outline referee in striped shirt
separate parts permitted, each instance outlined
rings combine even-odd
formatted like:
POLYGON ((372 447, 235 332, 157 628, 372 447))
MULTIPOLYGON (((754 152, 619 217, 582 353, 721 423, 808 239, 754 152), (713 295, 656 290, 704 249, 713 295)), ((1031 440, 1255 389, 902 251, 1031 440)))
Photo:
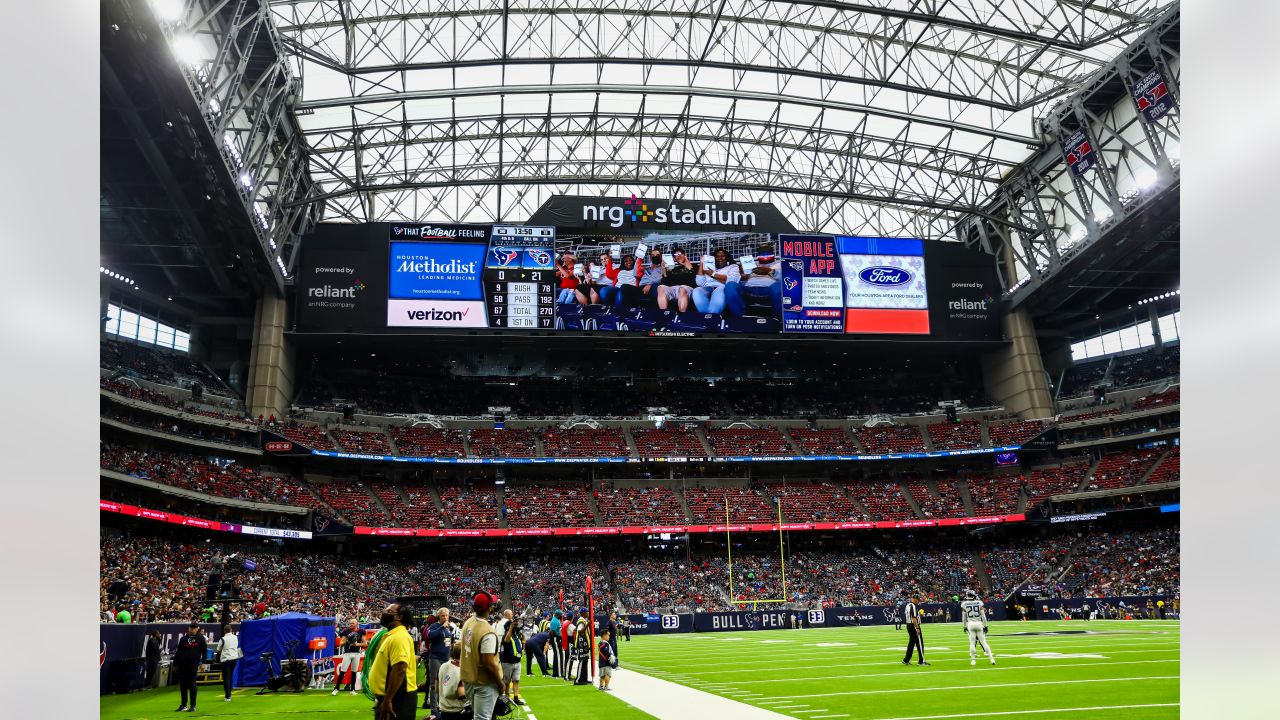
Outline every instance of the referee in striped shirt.
POLYGON ((903 619, 906 625, 909 636, 909 643, 906 650, 906 654, 902 662, 905 665, 910 665, 910 660, 913 650, 917 653, 919 666, 930 665, 924 660, 923 647, 923 640, 920 627, 920 617, 918 605, 919 592, 912 592, 909 602, 905 605, 903 619))

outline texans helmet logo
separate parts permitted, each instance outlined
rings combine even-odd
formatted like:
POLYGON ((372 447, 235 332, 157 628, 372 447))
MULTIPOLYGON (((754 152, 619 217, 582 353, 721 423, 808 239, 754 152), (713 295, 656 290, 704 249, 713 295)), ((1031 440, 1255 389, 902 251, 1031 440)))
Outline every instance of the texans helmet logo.
POLYGON ((1145 110, 1161 100, 1168 92, 1166 83, 1161 82, 1138 98, 1137 101, 1140 110, 1145 110))
POLYGON ((508 266, 513 264, 519 254, 517 250, 503 247, 494 247, 491 251, 498 266, 508 266))
POLYGON ((403 233, 403 228, 398 226, 393 228, 394 233, 397 235, 402 235, 403 233))
POLYGON ((314 516, 314 527, 317 532, 323 532, 329 525, 329 519, 321 516, 314 516))
POLYGON ((786 277, 783 281, 784 285, 787 290, 793 290, 798 285, 798 281, 795 279, 790 277, 786 277))

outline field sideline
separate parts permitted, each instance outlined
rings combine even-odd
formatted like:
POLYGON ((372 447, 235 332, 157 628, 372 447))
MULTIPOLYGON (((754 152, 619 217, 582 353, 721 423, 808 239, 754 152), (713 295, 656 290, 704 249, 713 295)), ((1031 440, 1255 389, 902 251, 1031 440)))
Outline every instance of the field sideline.
POLYGON ((992 622, 989 638, 998 663, 991 667, 983 656, 976 667, 969 666, 967 639, 958 623, 923 626, 929 668, 900 664, 907 634, 889 626, 648 636, 622 644, 619 655, 626 668, 790 716, 815 720, 846 718, 850 720, 1074 715, 1133 719, 1178 717, 1179 683, 1179 623, 1175 621, 1124 621, 1056 622, 992 622))
MULTIPOLYGON (((928 667, 900 665, 907 634, 888 626, 641 636, 620 643, 619 653, 623 668, 802 720, 941 720, 948 718, 1084 717, 1135 720, 1179 717, 1179 623, 1175 621, 1123 621, 1063 622, 992 622, 989 638, 999 664, 990 667, 983 656, 976 667, 970 667, 966 639, 958 623, 923 626, 928 667)), ((312 715, 338 720, 371 718, 371 702, 344 694, 333 698, 326 692, 255 697, 252 690, 237 690, 233 703, 222 703, 220 689, 201 687, 200 715, 237 716, 266 720, 312 715)), ((594 717, 640 720, 651 716, 597 690, 529 677, 521 688, 536 720, 571 720, 594 717)), ((191 715, 172 713, 177 704, 177 688, 102 698, 101 717, 105 720, 145 720, 191 715)))

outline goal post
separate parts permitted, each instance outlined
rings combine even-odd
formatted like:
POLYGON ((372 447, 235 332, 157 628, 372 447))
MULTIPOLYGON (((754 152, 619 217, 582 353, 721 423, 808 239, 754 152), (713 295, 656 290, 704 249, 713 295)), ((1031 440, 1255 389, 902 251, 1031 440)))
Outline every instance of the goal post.
POLYGON ((777 513, 777 523, 779 542, 779 552, 781 576, 781 589, 782 597, 777 599, 738 598, 734 590, 734 581, 733 570, 729 495, 725 493, 725 518, 726 545, 728 564, 729 588, 730 601, 734 604, 779 604, 787 602, 785 563, 785 548, 781 508, 781 498, 775 498, 777 513))

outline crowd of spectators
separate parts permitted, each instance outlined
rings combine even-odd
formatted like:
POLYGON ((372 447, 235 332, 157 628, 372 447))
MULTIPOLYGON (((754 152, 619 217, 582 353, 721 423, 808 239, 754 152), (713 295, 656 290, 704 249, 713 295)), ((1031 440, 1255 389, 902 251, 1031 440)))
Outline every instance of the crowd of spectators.
POLYGON ((233 398, 234 393, 222 379, 202 364, 191 360, 186 353, 171 352, 160 348, 113 340, 103 340, 100 344, 100 367, 160 384, 186 388, 198 382, 206 390, 233 398))
POLYGON ((767 498, 775 499, 781 505, 783 522, 788 523, 817 522, 835 522, 857 520, 860 516, 849 497, 834 485, 828 482, 800 482, 769 482, 764 484, 763 491, 767 498))
POLYGON ((975 516, 988 516, 1012 514, 1017 512, 1022 486, 1024 482, 1022 477, 1017 475, 986 475, 972 474, 965 477, 975 516))
POLYGON ((352 453, 386 455, 392 451, 386 434, 380 430, 366 431, 359 431, 336 428, 332 430, 332 436, 342 450, 352 453))
POLYGON ((641 457, 701 457, 707 454, 695 431, 684 429, 664 428, 662 429, 638 429, 631 432, 636 447, 641 457))
POLYGON ((879 425, 872 427, 857 427, 854 431, 858 440, 868 453, 878 454, 920 452, 925 452, 924 442, 918 427, 911 425, 879 425))
POLYGON ((811 455, 854 454, 859 451, 856 443, 842 427, 826 427, 817 429, 801 428, 791 428, 789 432, 794 442, 805 452, 811 455))
POLYGON ((1141 479, 1163 453, 1159 448, 1142 450, 1118 452, 1105 455, 1099 460, 1095 469, 1090 478, 1086 489, 1090 491, 1118 489, 1134 485, 1141 479))
POLYGON ((1180 374, 1180 344, 1166 345, 1158 355, 1153 348, 1140 353, 1116 358, 1111 371, 1111 378, 1115 387, 1136 386, 1167 378, 1175 377, 1180 374))
POLYGON ((443 511, 451 528, 497 528, 499 521, 499 508, 495 490, 492 483, 477 483, 467 482, 460 484, 449 484, 439 487, 439 495, 443 511))
POLYGON ((718 456, 785 456, 794 454, 780 430, 775 427, 761 427, 759 428, 729 428, 711 429, 707 431, 707 439, 718 456))
POLYGON ((594 524, 594 518, 587 500, 591 492, 588 487, 567 483, 550 485, 520 484, 511 483, 505 486, 503 511, 508 527, 523 528, 586 527, 594 524))
POLYGON ((965 420, 952 423, 942 423, 932 424, 927 427, 934 449, 939 451, 977 448, 981 446, 982 427, 980 422, 973 420, 965 420))
POLYGON ((472 429, 469 433, 469 443, 472 457, 536 457, 538 454, 536 433, 528 430, 514 429, 472 429))
POLYGON ((1180 447, 1174 445, 1146 479, 1145 484, 1155 484, 1180 481, 1180 447))
POLYGON ((1163 529, 1081 533, 1074 544, 1071 562, 1064 584, 1075 588, 1077 592, 1089 597, 1111 597, 1171 593, 1180 586, 1180 534, 1177 527, 1163 529))
POLYGON ((1034 438, 1043 432, 1045 428, 1044 420, 1016 420, 1002 423, 990 423, 988 430, 990 442, 993 447, 1013 445, 1019 445, 1034 438))
POLYGON ((578 428, 562 429, 557 428, 547 430, 543 436, 544 449, 548 457, 626 457, 630 455, 622 430, 617 428, 578 428))
POLYGON ((604 485, 596 493, 595 500, 604 526, 680 525, 686 522, 679 500, 674 490, 665 486, 658 486, 638 488, 614 488, 604 485))
MULTIPOLYGON (((786 554, 786 595, 783 599, 782 566, 776 550, 747 547, 734 550, 731 590, 727 555, 713 546, 673 556, 667 551, 618 554, 577 547, 488 549, 433 557, 411 547, 378 549, 377 554, 337 555, 329 547, 217 538, 207 540, 104 528, 100 543, 100 619, 111 623, 119 610, 129 610, 133 622, 213 620, 217 613, 208 609, 206 580, 213 555, 227 556, 227 576, 245 602, 232 606, 233 620, 296 611, 373 621, 387 600, 400 595, 443 594, 452 608, 465 609, 475 591, 506 592, 517 614, 583 604, 585 579, 591 578, 598 613, 617 608, 627 612, 718 611, 751 606, 753 601, 782 599, 806 607, 893 605, 904 590, 918 592, 923 602, 940 602, 982 585, 970 540, 904 536, 868 542, 864 539, 833 545, 826 541, 786 554)), ((1039 584, 1059 594, 1074 593, 1094 597, 1177 593, 1179 586, 1179 531, 1173 527, 1147 530, 1090 530, 1037 537, 1014 537, 988 541, 979 554, 990 580, 990 596, 1002 598, 1024 583, 1039 584)))
POLYGON ((113 420, 126 425, 155 432, 201 441, 249 447, 256 447, 258 443, 258 435, 256 431, 236 429, 192 421, 133 408, 104 400, 100 407, 100 418, 113 420))
POLYGON ((761 523, 776 522, 776 507, 753 489, 737 487, 723 487, 719 488, 686 488, 684 492, 689 511, 695 523, 704 524, 723 524, 728 516, 731 523, 761 523), (726 502, 729 510, 726 516, 726 502))
POLYGON ((313 486, 323 501, 339 514, 340 518, 353 526, 384 527, 391 525, 390 518, 376 504, 370 488, 362 481, 343 478, 324 483, 317 483, 313 486))
POLYGON ((461 431, 439 429, 428 426, 394 426, 389 429, 399 455, 411 457, 463 457, 465 448, 461 431))

